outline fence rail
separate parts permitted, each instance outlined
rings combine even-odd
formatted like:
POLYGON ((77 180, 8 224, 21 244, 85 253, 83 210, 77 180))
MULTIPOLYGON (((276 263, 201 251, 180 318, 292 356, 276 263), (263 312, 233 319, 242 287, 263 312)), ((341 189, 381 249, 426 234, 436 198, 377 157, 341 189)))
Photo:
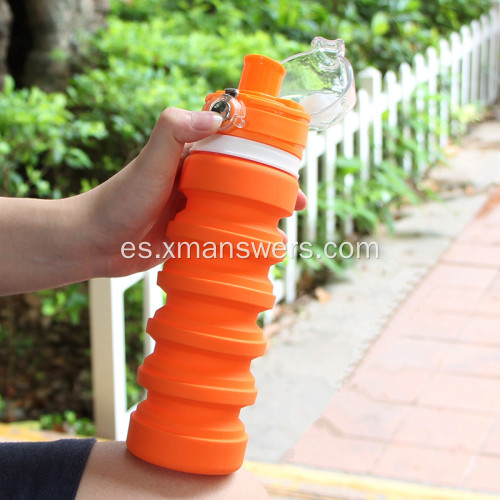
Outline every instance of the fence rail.
MULTIPOLYGON (((324 225, 323 230, 327 241, 334 241, 338 226, 337 215, 334 209, 336 196, 349 196, 354 180, 352 173, 345 176, 343 186, 340 190, 335 186, 337 157, 359 158, 362 166, 358 176, 361 182, 369 181, 372 169, 387 159, 388 149, 384 143, 384 128, 394 130, 398 127, 406 140, 414 139, 420 150, 428 151, 427 159, 433 160, 450 139, 459 133, 461 125, 457 115, 458 111, 472 104, 483 107, 493 104, 499 93, 500 61, 500 19, 497 3, 491 12, 451 35, 450 40, 441 40, 438 49, 431 47, 423 54, 416 54, 412 64, 403 63, 397 72, 390 71, 383 76, 374 68, 366 68, 359 76, 358 102, 354 111, 347 115, 344 122, 323 133, 310 132, 301 172, 301 185, 308 198, 308 207, 301 224, 302 240, 313 242, 317 240, 319 219, 324 225), (412 109, 424 116, 430 125, 426 131, 413 129, 405 119, 412 109), (324 204, 318 198, 318 185, 324 186, 324 204)), ((90 298, 92 365, 95 423, 98 435, 113 439, 124 439, 127 431, 129 410, 126 406, 124 315, 124 292, 140 279, 144 281, 143 311, 145 319, 151 316, 162 303, 162 290, 155 285, 158 268, 124 278, 101 278, 90 281, 90 298)), ((293 301, 296 296, 296 285, 300 275, 300 266, 296 259, 290 258, 286 265, 281 279, 272 279, 277 300, 293 301)), ((400 165, 411 177, 420 178, 427 166, 422 156, 407 150, 400 165)), ((299 224, 297 213, 284 222, 289 241, 297 241, 299 224)), ((352 218, 346 217, 341 231, 348 236, 355 230, 352 218)), ((153 342, 148 338, 144 353, 151 352, 153 342)))

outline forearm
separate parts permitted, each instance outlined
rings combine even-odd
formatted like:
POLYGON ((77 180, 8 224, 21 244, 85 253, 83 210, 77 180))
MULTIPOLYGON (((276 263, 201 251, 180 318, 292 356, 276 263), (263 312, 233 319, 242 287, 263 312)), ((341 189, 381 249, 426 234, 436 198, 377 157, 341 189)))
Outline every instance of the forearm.
POLYGON ((92 225, 81 196, 59 200, 50 200, 7 198, 0 197, 0 295, 5 295, 50 288, 85 280, 99 275, 99 258, 96 259, 91 231, 92 225))

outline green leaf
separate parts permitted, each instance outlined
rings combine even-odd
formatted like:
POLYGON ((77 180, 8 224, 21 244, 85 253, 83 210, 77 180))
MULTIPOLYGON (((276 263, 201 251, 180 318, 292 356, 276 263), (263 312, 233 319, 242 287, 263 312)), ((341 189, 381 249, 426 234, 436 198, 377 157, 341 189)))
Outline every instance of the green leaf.
POLYGON ((390 27, 389 21, 388 17, 386 13, 382 11, 378 11, 373 17, 371 21, 371 30, 374 36, 383 36, 389 31, 390 27))
POLYGON ((55 304, 51 301, 46 300, 42 302, 41 311, 43 315, 51 317, 55 315, 57 311, 55 304))
POLYGON ((86 168, 92 168, 92 163, 90 159, 86 153, 80 149, 76 148, 70 148, 68 157, 66 158, 66 162, 73 168, 77 169, 86 168))
POLYGON ((0 154, 6 155, 10 153, 12 150, 11 146, 7 143, 3 141, 0 141, 0 154))
POLYGON ((4 78, 3 93, 7 95, 12 93, 13 92, 15 87, 15 83, 14 79, 11 75, 7 74, 4 78))

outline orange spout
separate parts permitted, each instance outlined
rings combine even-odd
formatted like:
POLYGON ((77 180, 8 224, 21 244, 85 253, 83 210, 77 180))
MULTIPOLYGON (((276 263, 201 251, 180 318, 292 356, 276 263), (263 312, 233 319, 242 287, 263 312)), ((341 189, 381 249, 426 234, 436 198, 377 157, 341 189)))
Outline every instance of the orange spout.
POLYGON ((244 59, 244 65, 239 85, 240 92, 250 91, 255 92, 259 92, 274 97, 278 97, 281 89, 282 84, 286 71, 284 67, 278 62, 266 56, 249 54, 244 59))

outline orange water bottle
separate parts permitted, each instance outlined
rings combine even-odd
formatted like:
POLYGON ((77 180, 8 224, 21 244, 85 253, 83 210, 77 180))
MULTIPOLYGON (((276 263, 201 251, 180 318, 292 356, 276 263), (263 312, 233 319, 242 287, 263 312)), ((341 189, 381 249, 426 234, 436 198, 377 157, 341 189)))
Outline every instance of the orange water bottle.
POLYGON ((342 100, 352 99, 352 69, 344 63, 336 42, 315 39, 311 53, 299 54, 281 64, 260 54, 246 56, 238 89, 228 89, 207 95, 205 109, 220 112, 224 120, 218 133, 195 144, 183 165, 180 188, 187 198, 186 206, 169 225, 166 236, 176 244, 175 257, 167 260, 157 282, 167 293, 166 303, 148 322, 147 331, 156 341, 154 352, 146 358, 138 373, 138 381, 147 391, 147 397, 131 415, 127 446, 134 455, 155 465, 186 472, 208 474, 224 474, 236 471, 242 466, 248 437, 239 416, 241 408, 255 402, 257 391, 250 370, 251 360, 265 353, 266 343, 256 321, 259 313, 272 307, 275 299, 268 275, 270 266, 283 258, 282 238, 277 229, 278 221, 293 212, 299 188, 297 177, 312 115, 319 128, 338 119, 349 107, 342 100), (303 72, 294 66, 299 63, 302 70, 309 58, 317 58, 319 49, 337 67, 332 72, 343 71, 350 81, 344 92, 337 93, 335 103, 322 92, 304 92, 303 72), (289 80, 290 99, 279 97, 288 62, 297 78, 289 80), (309 114, 300 103, 305 99, 313 111, 309 114))

